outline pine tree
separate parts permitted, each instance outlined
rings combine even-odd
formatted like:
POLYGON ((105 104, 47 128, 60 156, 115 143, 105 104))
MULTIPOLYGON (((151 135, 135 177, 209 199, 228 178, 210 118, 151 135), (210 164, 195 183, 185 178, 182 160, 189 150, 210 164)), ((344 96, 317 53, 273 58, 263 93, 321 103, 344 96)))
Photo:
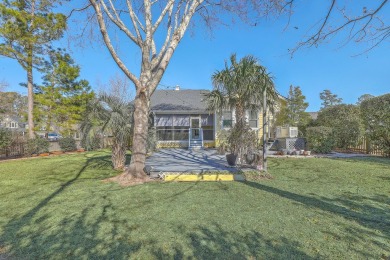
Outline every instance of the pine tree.
POLYGON ((43 79, 43 86, 39 86, 39 91, 36 95, 36 102, 39 106, 34 111, 39 126, 48 132, 55 128, 65 135, 69 135, 74 131, 75 125, 81 121, 84 112, 88 103, 94 96, 87 80, 78 80, 80 73, 80 68, 74 62, 70 55, 61 50, 56 51, 51 51, 49 55, 50 59, 43 70, 44 74, 43 79))
POLYGON ((33 92, 33 68, 40 68, 43 63, 44 57, 53 41, 61 38, 66 27, 66 19, 65 15, 58 13, 53 13, 52 10, 59 1, 55 0, 15 0, 11 1, 7 0, 0 3, 0 55, 14 59, 20 64, 27 74, 28 102, 28 115, 29 137, 34 139, 33 103, 34 105, 33 92))
POLYGON ((303 94, 299 86, 295 86, 295 87, 291 85, 289 90, 288 99, 286 104, 282 104, 279 114, 278 113, 276 124, 279 125, 300 126, 305 125, 310 121, 310 115, 304 110, 309 106, 308 102, 305 102, 306 98, 303 94))
POLYGON ((338 96, 337 95, 332 93, 331 91, 327 89, 320 93, 320 98, 323 102, 320 104, 322 105, 321 109, 323 109, 331 106, 338 105, 342 103, 342 98, 338 98, 338 96))

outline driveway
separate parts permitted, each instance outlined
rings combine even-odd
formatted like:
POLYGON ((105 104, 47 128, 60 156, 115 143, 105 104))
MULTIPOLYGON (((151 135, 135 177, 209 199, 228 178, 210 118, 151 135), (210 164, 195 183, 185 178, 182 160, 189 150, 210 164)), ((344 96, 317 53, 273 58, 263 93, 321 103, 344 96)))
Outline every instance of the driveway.
POLYGON ((226 161, 225 155, 219 155, 215 149, 190 150, 186 149, 161 149, 146 159, 146 166, 151 166, 154 173, 164 172, 197 173, 203 173, 213 171, 228 171, 233 173, 238 171, 238 169, 233 167, 229 167, 226 161))

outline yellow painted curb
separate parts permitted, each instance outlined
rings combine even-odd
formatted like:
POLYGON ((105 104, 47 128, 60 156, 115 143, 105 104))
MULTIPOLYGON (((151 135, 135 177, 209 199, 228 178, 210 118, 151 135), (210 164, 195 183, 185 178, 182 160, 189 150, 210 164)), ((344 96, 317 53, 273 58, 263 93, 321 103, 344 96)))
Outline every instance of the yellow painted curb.
POLYGON ((199 181, 244 181, 245 179, 243 175, 235 174, 198 174, 200 175, 192 174, 185 174, 181 175, 173 174, 169 174, 164 176, 164 181, 175 181, 186 182, 186 181, 190 182, 199 181))

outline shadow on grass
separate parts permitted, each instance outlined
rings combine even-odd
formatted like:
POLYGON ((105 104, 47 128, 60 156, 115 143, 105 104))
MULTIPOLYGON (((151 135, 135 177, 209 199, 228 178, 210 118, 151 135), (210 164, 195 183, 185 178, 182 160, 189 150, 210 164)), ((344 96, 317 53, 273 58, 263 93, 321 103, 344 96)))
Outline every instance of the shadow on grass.
MULTIPOLYGON (((38 224, 48 218, 49 218, 49 214, 45 214, 37 220, 33 220, 39 211, 43 211, 44 207, 49 203, 66 189, 79 180, 83 173, 88 169, 108 169, 112 167, 110 155, 103 156, 89 157, 85 154, 84 156, 86 159, 84 165, 76 173, 72 173, 73 176, 65 175, 58 177, 53 177, 47 176, 44 178, 50 178, 52 183, 54 181, 61 182, 65 179, 67 180, 57 189, 21 217, 20 218, 11 220, 4 228, 4 232, 0 235, 0 249, 4 247, 4 245, 11 246, 11 253, 15 255, 15 252, 22 252, 22 258, 24 258, 31 255, 31 248, 39 247, 40 243, 38 241, 42 239, 47 239, 50 241, 55 238, 47 237, 48 238, 40 237, 39 232, 26 235, 24 235, 23 228, 27 226, 33 226, 34 224, 38 224), (29 240, 31 244, 26 244, 24 240, 29 240), (30 249, 24 252, 24 248, 30 249)), ((131 156, 127 154, 126 158, 126 162, 130 162, 131 156)), ((93 179, 99 180, 102 177, 100 176, 93 179)), ((68 238, 72 241, 72 235, 68 238)), ((66 218, 65 216, 64 223, 67 222, 66 218)), ((75 226, 79 226, 77 222, 75 226)), ((0 253, 0 260, 2 257, 0 253)))
POLYGON ((311 259, 305 252, 300 251, 300 244, 283 237, 275 237, 271 239, 254 230, 250 230, 241 232, 229 230, 215 223, 204 226, 176 226, 173 219, 171 227, 178 238, 177 242, 156 240, 161 235, 155 234, 145 237, 140 235, 145 229, 154 232, 148 228, 148 221, 156 221, 156 219, 139 222, 133 221, 131 216, 118 216, 119 210, 113 200, 117 196, 111 197, 107 192, 97 192, 92 195, 98 198, 90 202, 82 203, 80 209, 67 211, 66 204, 58 209, 68 214, 63 214, 53 211, 52 205, 53 199, 79 181, 87 169, 93 169, 103 167, 109 161, 110 155, 90 158, 86 157, 85 163, 78 172, 22 216, 11 220, 7 223, 2 224, 2 232, 0 236, 0 248, 7 248, 7 253, 0 252, 0 260, 3 256, 18 259, 71 259, 76 258, 99 259, 126 259, 130 257, 141 259, 181 259, 186 258, 209 259, 215 259, 280 258, 278 259, 295 258, 311 259))
MULTIPOLYGON (((90 215, 96 208, 84 208, 78 216, 66 216, 60 221, 58 232, 49 232, 37 221, 29 223, 22 219, 13 221, 6 226, 6 232, 1 238, 0 242, 10 245, 10 256, 15 258, 44 259, 58 258, 115 259, 125 259, 129 258, 144 259, 251 259, 259 258, 272 259, 315 259, 313 257, 300 250, 301 245, 284 237, 277 237, 269 238, 254 230, 249 230, 245 232, 228 231, 216 223, 205 226, 197 226, 188 228, 187 226, 173 226, 177 241, 171 241, 168 237, 166 241, 158 241, 152 238, 148 239, 141 238, 135 232, 148 223, 132 224, 126 219, 121 219, 116 216, 115 208, 106 196, 105 201, 98 209, 100 214, 91 220, 90 215)), ((50 214, 46 214, 41 218, 48 218, 50 214)))
MULTIPOLYGON (((348 227, 349 233, 354 234, 355 238, 360 238, 363 240, 371 239, 375 237, 380 237, 386 240, 390 240, 390 200, 387 196, 379 195, 371 197, 357 195, 355 194, 343 194, 340 198, 332 199, 322 197, 318 198, 298 194, 264 185, 260 183, 247 181, 242 183, 251 187, 280 196, 281 197, 297 202, 307 206, 331 213, 356 222, 366 229, 355 229, 348 227)), ((388 250, 387 245, 380 245, 384 250, 388 250)))
POLYGON ((293 242, 283 237, 270 239, 256 231, 239 232, 225 230, 218 224, 214 223, 207 226, 198 226, 191 228, 190 233, 186 226, 180 226, 175 230, 179 234, 184 234, 184 243, 175 243, 171 248, 163 250, 158 247, 152 251, 156 259, 182 259, 186 257, 183 252, 189 251, 189 257, 197 259, 278 259, 315 259, 299 249, 301 245, 297 242, 293 242))

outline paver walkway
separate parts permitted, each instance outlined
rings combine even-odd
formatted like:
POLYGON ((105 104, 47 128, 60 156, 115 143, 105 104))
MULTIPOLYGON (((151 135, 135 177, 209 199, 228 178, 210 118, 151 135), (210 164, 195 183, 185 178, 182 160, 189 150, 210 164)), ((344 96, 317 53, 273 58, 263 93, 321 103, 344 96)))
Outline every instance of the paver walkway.
POLYGON ((146 165, 152 167, 152 172, 170 172, 193 173, 203 173, 213 171, 222 171, 237 172, 238 168, 228 167, 225 155, 219 155, 215 149, 194 150, 182 149, 161 149, 146 159, 146 165))

